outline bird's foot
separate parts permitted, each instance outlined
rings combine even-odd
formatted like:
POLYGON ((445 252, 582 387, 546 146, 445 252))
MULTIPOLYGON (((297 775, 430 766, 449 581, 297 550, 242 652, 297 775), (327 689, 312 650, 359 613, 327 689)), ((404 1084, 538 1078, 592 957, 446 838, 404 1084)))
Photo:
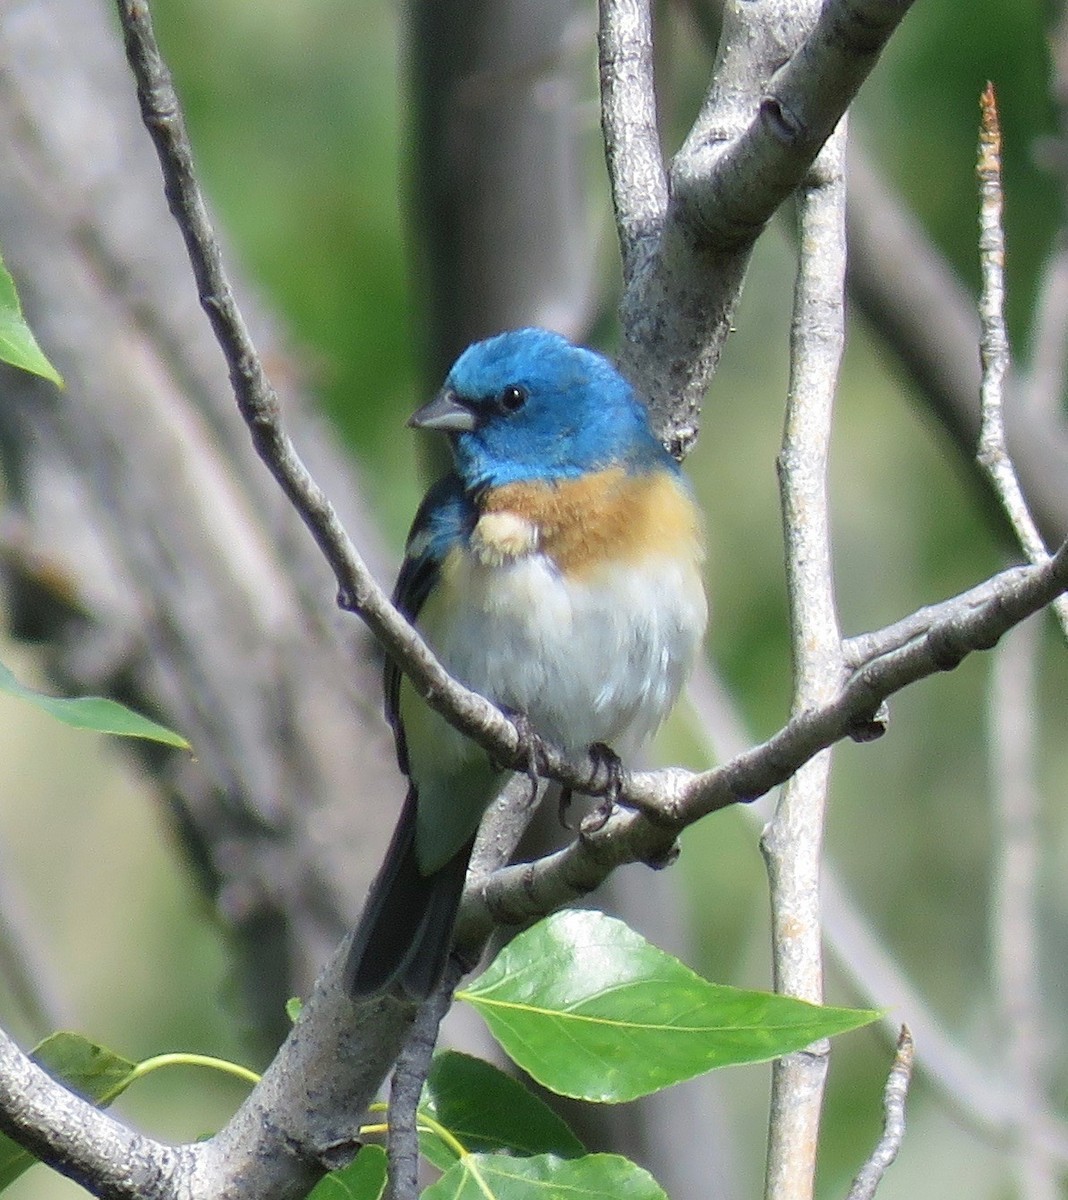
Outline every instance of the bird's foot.
POLYGON ((600 787, 603 778, 604 795, 600 802, 584 821, 582 827, 584 833, 595 833, 606 824, 617 803, 623 788, 625 773, 621 758, 605 743, 598 742, 590 745, 588 750, 595 767, 591 779, 591 786, 600 787))
POLYGON ((598 787, 603 774, 605 779, 604 788, 604 800, 612 804, 617 802, 622 791, 625 778, 625 771, 621 759, 611 747, 601 742, 591 743, 588 749, 589 754, 594 764, 594 769, 590 784, 598 787))
POLYGON ((568 815, 573 799, 573 788, 561 784, 558 802, 558 819, 561 826, 570 832, 576 828, 569 822, 568 815))
POLYGON ((516 728, 519 740, 519 752, 525 756, 525 774, 530 782, 531 788, 529 802, 532 806, 536 802, 541 778, 540 769, 540 737, 525 713, 507 708, 502 708, 516 728))

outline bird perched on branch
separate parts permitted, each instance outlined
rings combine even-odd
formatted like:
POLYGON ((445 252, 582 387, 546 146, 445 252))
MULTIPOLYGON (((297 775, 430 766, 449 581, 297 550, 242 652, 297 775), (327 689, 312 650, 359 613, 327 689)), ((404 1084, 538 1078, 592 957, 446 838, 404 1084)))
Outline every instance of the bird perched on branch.
MULTIPOLYGON (((700 516, 678 466, 651 431, 645 406, 609 360, 548 331, 529 327, 473 344, 458 358, 438 395, 410 418, 410 425, 446 433, 455 467, 427 493, 414 521, 393 599, 456 679, 522 719, 545 740, 576 756, 595 743, 632 748, 658 726, 676 701, 703 635, 707 611, 701 576, 703 540, 700 516)), ((429 995, 443 974, 477 826, 504 780, 500 767, 421 700, 394 664, 386 668, 386 706, 409 787, 401 818, 353 939, 346 970, 346 987, 358 999, 396 987, 415 1000, 429 995)))

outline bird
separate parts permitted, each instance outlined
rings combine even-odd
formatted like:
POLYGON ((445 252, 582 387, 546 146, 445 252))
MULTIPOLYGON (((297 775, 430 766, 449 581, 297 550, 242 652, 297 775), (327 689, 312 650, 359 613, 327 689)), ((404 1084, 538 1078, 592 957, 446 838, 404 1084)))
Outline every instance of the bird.
MULTIPOLYGON (((393 598, 451 675, 577 761, 593 746, 635 749, 658 727, 679 696, 704 635, 708 611, 703 583, 704 533, 701 514, 679 465, 653 433, 645 402, 608 358, 544 328, 522 328, 475 342, 459 355, 438 393, 409 419, 409 426, 445 433, 453 467, 428 491, 414 518, 393 598)), ((350 944, 343 979, 350 997, 360 1001, 393 989, 414 1002, 427 998, 443 977, 477 828, 508 774, 425 703, 391 660, 385 668, 385 706, 408 789, 399 822, 350 944)))

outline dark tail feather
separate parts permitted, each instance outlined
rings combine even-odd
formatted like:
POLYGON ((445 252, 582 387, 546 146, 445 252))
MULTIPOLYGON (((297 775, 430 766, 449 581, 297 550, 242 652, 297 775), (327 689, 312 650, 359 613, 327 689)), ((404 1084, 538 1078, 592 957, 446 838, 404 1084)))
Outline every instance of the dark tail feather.
POLYGON ((344 975, 345 988, 354 999, 363 999, 399 984, 411 999, 423 1000, 435 989, 444 971, 473 844, 473 840, 435 873, 425 877, 418 869, 414 847, 416 807, 415 790, 410 790, 382 867, 373 884, 351 944, 344 975))

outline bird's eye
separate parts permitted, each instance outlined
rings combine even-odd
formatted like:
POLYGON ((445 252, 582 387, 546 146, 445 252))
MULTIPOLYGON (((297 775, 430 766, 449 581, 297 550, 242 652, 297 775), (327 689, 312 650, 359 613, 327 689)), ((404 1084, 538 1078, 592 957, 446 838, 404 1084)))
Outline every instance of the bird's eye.
POLYGON ((498 397, 498 403, 505 412, 515 412, 523 406, 527 399, 527 391, 522 387, 514 384, 505 386, 501 391, 498 397))

